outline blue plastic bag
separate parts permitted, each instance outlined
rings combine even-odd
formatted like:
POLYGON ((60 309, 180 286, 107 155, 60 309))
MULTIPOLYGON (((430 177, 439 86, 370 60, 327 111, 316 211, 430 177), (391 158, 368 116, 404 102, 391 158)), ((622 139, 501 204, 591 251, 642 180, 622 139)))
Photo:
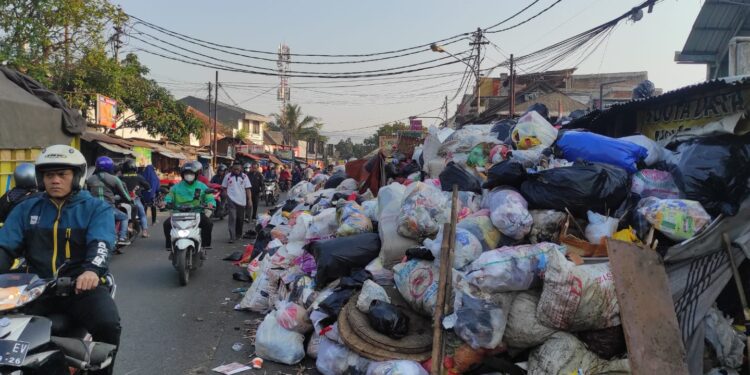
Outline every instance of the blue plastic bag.
POLYGON ((637 172, 636 164, 645 159, 648 155, 648 149, 631 142, 616 139, 593 133, 585 132, 569 131, 562 134, 556 143, 557 149, 562 152, 563 157, 569 161, 586 160, 584 161, 605 163, 620 167, 626 170, 631 174, 637 172))

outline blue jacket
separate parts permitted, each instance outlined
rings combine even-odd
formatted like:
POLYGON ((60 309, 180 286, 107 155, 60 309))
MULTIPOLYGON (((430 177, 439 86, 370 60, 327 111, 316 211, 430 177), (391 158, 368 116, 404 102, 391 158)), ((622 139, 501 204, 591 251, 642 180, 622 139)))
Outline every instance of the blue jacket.
POLYGON ((87 270, 93 271, 102 276, 108 271, 108 258, 115 241, 115 231, 114 214, 112 206, 104 201, 93 197, 88 191, 79 191, 71 196, 59 207, 45 193, 28 199, 15 207, 0 230, 0 272, 8 272, 14 259, 24 256, 28 265, 28 272, 34 273, 43 278, 55 277, 60 266, 68 260, 68 264, 63 272, 67 276, 76 276, 87 270))

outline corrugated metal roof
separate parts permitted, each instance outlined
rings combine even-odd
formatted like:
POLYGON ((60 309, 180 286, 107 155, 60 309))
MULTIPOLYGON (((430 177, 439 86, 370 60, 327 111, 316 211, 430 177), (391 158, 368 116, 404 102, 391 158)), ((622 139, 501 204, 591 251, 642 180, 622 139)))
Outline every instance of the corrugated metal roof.
POLYGON ((707 0, 704 4, 696 19, 686 42, 682 50, 676 54, 675 61, 685 63, 711 63, 723 58, 730 39, 735 36, 750 36, 750 20, 747 16, 750 11, 750 0, 707 0))

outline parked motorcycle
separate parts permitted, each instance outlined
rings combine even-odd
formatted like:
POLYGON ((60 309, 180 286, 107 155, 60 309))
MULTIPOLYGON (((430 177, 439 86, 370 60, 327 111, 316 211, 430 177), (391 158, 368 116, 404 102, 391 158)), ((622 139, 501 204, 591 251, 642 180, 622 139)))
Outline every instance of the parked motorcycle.
POLYGON ((271 206, 275 205, 278 201, 279 195, 279 189, 277 183, 273 180, 269 181, 264 181, 264 188, 258 200, 265 202, 266 206, 271 206))
MULTIPOLYGON (((9 273, 0 275, 0 351, 0 374, 19 375, 65 375, 82 374, 106 368, 112 364, 116 346, 92 341, 90 335, 79 327, 74 327, 68 320, 58 316, 43 317, 23 314, 23 307, 42 296, 50 294, 65 296, 75 292, 75 279, 62 277, 51 280, 42 280, 37 275, 25 273, 9 273), (55 336, 63 332, 64 336, 55 336)), ((115 292, 114 281, 111 277, 110 291, 113 297, 115 292)))

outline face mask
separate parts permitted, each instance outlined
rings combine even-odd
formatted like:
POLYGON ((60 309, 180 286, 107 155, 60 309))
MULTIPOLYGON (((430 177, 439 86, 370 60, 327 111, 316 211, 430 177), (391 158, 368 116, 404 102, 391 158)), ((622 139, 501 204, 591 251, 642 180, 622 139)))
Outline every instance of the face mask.
POLYGON ((193 182, 195 180, 196 176, 193 174, 185 174, 184 179, 187 182, 193 182))

